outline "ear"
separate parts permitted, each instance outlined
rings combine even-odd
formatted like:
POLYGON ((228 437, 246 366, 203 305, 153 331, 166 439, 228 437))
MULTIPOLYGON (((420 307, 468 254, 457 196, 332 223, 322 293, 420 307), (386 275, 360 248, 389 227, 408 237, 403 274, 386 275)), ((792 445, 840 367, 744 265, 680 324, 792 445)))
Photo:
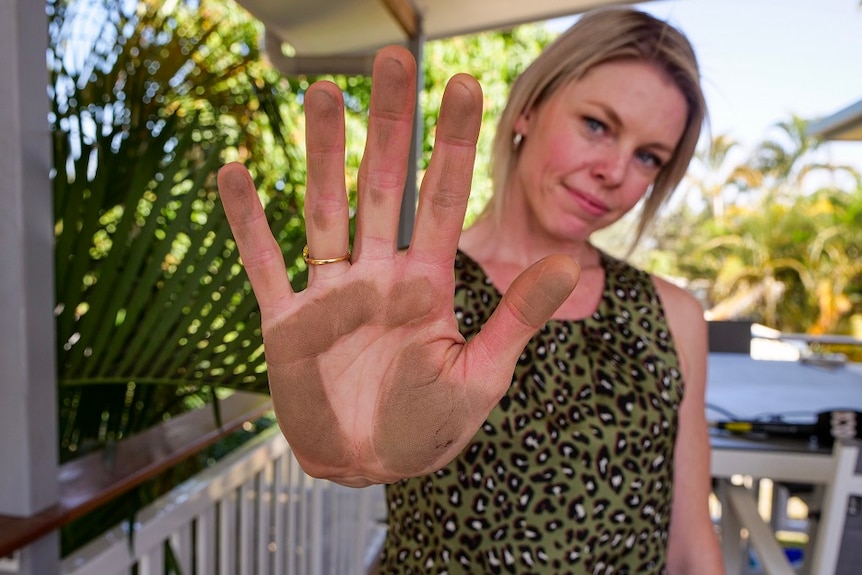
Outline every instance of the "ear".
POLYGON ((514 124, 513 128, 515 133, 520 134, 523 136, 528 136, 529 130, 531 124, 532 110, 528 110, 519 115, 514 124))

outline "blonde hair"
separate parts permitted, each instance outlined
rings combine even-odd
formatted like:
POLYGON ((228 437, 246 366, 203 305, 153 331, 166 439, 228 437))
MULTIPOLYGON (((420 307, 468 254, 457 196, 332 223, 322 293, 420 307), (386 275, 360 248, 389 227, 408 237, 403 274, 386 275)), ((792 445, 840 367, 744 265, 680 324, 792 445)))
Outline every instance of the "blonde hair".
POLYGON ((515 165, 518 146, 513 143, 515 123, 522 114, 539 106, 560 88, 584 76, 591 68, 610 61, 635 60, 647 62, 662 70, 682 92, 688 105, 688 116, 683 134, 671 158, 661 169, 644 200, 633 247, 656 217, 659 210, 683 178, 693 155, 707 114, 706 104, 700 85, 700 75, 694 50, 685 36, 671 25, 650 15, 635 10, 622 8, 598 10, 585 15, 544 50, 516 80, 510 92, 506 106, 498 123, 492 151, 492 168, 493 194, 481 217, 493 214, 498 222, 506 197, 506 188, 515 165))

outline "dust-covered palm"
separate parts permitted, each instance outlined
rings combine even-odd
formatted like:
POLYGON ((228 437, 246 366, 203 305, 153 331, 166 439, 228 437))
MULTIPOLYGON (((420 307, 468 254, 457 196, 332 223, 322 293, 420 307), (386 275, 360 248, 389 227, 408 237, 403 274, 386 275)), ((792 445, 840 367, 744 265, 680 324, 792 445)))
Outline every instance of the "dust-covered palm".
MULTIPOLYGON (((524 272, 510 287, 501 304, 479 334, 466 344, 459 332, 453 309, 454 286, 453 263, 468 197, 481 113, 481 91, 473 78, 461 75, 452 78, 444 95, 436 134, 435 151, 420 190, 419 208, 410 249, 400 253, 396 248, 397 221, 406 174, 415 90, 415 63, 407 50, 395 47, 382 50, 375 61, 368 138, 359 176, 357 230, 351 260, 310 267, 308 289, 294 294, 287 278, 281 252, 268 227, 251 179, 242 166, 229 164, 219 172, 219 192, 261 310, 270 387, 280 427, 307 473, 349 485, 364 485, 428 473, 446 464, 466 445, 508 387, 516 359, 531 335, 570 294, 578 278, 577 265, 565 255, 546 258, 524 272)), ((306 201, 306 229, 312 258, 336 258, 348 251, 348 211, 344 180, 344 128, 342 95, 332 83, 314 84, 306 94, 308 177, 306 201)))

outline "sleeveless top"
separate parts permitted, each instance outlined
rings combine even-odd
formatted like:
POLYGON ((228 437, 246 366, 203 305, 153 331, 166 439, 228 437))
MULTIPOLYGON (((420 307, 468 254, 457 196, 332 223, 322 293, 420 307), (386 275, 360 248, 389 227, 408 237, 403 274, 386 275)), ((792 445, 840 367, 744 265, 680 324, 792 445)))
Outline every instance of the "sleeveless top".
MULTIPOLYGON (((655 286, 647 273, 602 253, 605 282, 601 303, 590 317, 577 321, 550 320, 531 340, 520 357, 508 391, 461 454, 438 472, 387 485, 388 533, 381 559, 380 574, 417 574, 552 573, 635 575, 664 573, 672 497, 673 455, 683 384, 678 358, 655 286)), ((456 258, 456 315, 466 338, 476 334, 502 298, 479 265, 460 251, 456 258)))

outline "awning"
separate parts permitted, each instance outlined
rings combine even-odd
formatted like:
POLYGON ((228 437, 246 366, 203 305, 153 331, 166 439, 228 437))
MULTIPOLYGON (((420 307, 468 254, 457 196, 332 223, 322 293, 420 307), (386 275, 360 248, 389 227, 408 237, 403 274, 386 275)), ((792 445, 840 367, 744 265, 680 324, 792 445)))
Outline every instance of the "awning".
POLYGON ((831 140, 862 141, 862 100, 857 102, 831 115, 816 122, 810 124, 807 131, 811 135, 826 140, 831 140))
POLYGON ((502 29, 520 24, 580 13, 601 6, 631 3, 622 0, 306 0, 237 0, 265 25, 267 40, 267 50, 274 63, 285 73, 364 73, 369 71, 372 56, 381 47, 390 44, 409 44, 418 38, 432 40, 492 29, 502 29), (283 45, 287 45, 288 58, 282 54, 283 45))

